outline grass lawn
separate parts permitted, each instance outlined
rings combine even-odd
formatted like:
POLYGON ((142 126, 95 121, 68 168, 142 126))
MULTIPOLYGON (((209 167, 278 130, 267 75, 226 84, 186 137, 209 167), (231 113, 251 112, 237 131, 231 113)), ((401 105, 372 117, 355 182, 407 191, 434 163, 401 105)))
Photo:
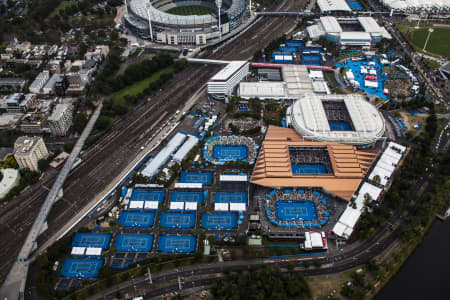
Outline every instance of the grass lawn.
POLYGON ((56 15, 59 11, 75 4, 76 4, 76 2, 70 1, 62 1, 52 12, 49 16, 50 17, 52 17, 56 15))
POLYGON ((167 13, 177 15, 187 16, 190 15, 206 15, 214 13, 216 10, 206 6, 194 5, 190 5, 188 6, 180 6, 172 8, 167 11, 167 13))
POLYGON ((112 95, 112 98, 114 102, 120 102, 125 101, 124 97, 128 95, 133 96, 143 92, 149 85, 151 83, 159 79, 159 77, 163 74, 165 74, 173 72, 173 66, 170 66, 156 73, 151 76, 128 87, 117 92, 112 95))
MULTIPOLYGON (((432 53, 448 57, 450 57, 450 28, 434 28, 434 32, 432 32, 425 51, 433 52, 432 53)), ((422 29, 415 30, 409 34, 409 38, 412 43, 421 49, 423 49, 428 33, 428 29, 424 28, 420 28, 422 29)))

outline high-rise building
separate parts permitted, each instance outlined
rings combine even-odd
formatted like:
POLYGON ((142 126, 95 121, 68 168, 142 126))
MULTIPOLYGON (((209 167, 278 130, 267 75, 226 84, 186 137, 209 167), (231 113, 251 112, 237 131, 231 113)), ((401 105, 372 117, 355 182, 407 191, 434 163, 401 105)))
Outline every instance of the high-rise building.
POLYGON ((42 159, 46 159, 49 154, 42 137, 34 137, 22 136, 17 139, 14 146, 14 156, 20 168, 27 168, 33 171, 38 171, 38 161, 42 159))
POLYGON ((73 106, 72 104, 57 104, 53 111, 52 115, 47 119, 49 128, 50 128, 52 135, 64 136, 67 132, 70 127, 72 122, 72 118, 73 106))

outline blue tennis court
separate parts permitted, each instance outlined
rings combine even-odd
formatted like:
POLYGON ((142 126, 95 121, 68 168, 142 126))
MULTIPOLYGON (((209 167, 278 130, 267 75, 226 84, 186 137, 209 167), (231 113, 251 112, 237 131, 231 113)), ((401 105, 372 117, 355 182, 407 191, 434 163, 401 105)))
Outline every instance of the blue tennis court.
POLYGON ((249 108, 247 104, 240 104, 238 110, 241 112, 246 112, 250 109, 247 108, 249 108))
POLYGON ((237 225, 238 215, 234 213, 217 213, 213 214, 204 214, 202 217, 202 227, 209 229, 233 229, 237 227, 237 225))
POLYGON ((344 121, 329 121, 329 124, 331 131, 352 131, 352 129, 349 123, 344 121))
POLYGON ((159 239, 158 250, 162 252, 173 253, 190 253, 195 251, 196 247, 196 236, 188 235, 190 236, 176 236, 160 235, 159 239))
POLYGON ((317 219, 315 204, 311 201, 303 201, 290 200, 286 201, 276 201, 276 215, 279 220, 293 220, 297 221, 301 220, 306 221, 311 221, 317 219))
POLYGON ((213 154, 214 158, 219 159, 246 159, 247 157, 247 147, 243 145, 215 145, 213 149, 213 154))
POLYGON ((294 175, 313 174, 328 174, 327 170, 325 166, 321 164, 293 164, 292 167, 292 172, 294 175))
POLYGON ((197 202, 197 204, 203 204, 204 199, 203 198, 203 193, 201 192, 178 192, 172 191, 170 195, 170 201, 177 202, 197 202))
POLYGON ((81 278, 96 278, 98 275, 98 273, 104 262, 103 259, 77 259, 67 258, 64 263, 62 267, 61 274, 62 277, 81 278))
POLYGON ((115 247, 117 251, 136 252, 147 252, 151 251, 153 242, 153 235, 140 235, 124 234, 120 234, 116 239, 115 243, 115 247))
POLYGON ((131 201, 157 201, 161 203, 164 201, 165 195, 165 191, 163 190, 151 190, 139 189, 135 189, 132 194, 131 199, 131 201))
POLYGON ((183 183, 201 183, 205 185, 209 185, 212 181, 212 173, 199 173, 187 172, 183 172, 181 173, 180 182, 183 183))
POLYGON ((76 233, 72 243, 72 247, 84 247, 101 248, 104 250, 108 249, 110 240, 111 238, 111 234, 106 234, 84 233, 76 233))
POLYGON ((120 215, 118 223, 124 226, 125 227, 149 227, 153 226, 155 217, 155 213, 153 212, 137 212, 123 211, 120 215))
POLYGON ((166 212, 162 212, 160 219, 160 225, 161 225, 168 228, 194 228, 196 219, 196 214, 194 213, 184 213, 166 212))
POLYGON ((355 10, 364 10, 364 8, 362 4, 358 1, 346 1, 346 2, 350 8, 350 9, 355 10))
POLYGON ((214 194, 214 202, 217 203, 247 203, 247 196, 249 196, 245 193, 227 193, 219 192, 214 194))
POLYGON ((317 55, 303 55, 301 56, 302 62, 302 64, 313 65, 321 65, 321 56, 317 55))

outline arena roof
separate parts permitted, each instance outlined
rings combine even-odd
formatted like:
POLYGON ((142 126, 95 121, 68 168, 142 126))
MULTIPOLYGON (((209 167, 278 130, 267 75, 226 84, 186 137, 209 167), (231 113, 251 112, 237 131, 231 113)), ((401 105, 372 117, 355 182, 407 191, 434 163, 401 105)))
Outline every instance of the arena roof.
POLYGON ((340 95, 327 95, 307 94, 292 105, 291 122, 296 131, 301 135, 313 140, 338 142, 359 145, 370 144, 375 142, 384 134, 385 126, 384 119, 378 111, 375 106, 366 101, 364 97, 358 94, 340 95), (353 131, 335 131, 331 130, 322 101, 344 102, 354 127, 353 131))
POLYGON ((323 16, 325 17, 320 17, 320 20, 325 32, 330 33, 340 33, 343 31, 340 25, 335 17, 329 16, 323 16))
POLYGON ((252 183, 268 187, 319 187, 346 200, 350 200, 379 152, 371 150, 360 150, 353 146, 330 142, 315 142, 304 139, 292 129, 273 126, 269 126, 254 169, 251 180, 252 183), (320 175, 295 175, 292 173, 289 150, 293 146, 321 146, 327 148, 330 160, 334 174, 320 175))
POLYGON ((335 11, 352 11, 350 7, 348 5, 345 0, 318 0, 317 3, 319 7, 322 12, 335 11))
POLYGON ((380 2, 386 6, 390 8, 408 11, 421 11, 426 10, 430 11, 435 10, 450 10, 450 3, 446 0, 381 0, 380 2))
POLYGON ((286 93, 285 88, 283 82, 277 82, 263 81, 261 82, 241 82, 239 85, 239 93, 240 97, 245 98, 250 98, 257 97, 261 99, 270 98, 286 98, 286 93))

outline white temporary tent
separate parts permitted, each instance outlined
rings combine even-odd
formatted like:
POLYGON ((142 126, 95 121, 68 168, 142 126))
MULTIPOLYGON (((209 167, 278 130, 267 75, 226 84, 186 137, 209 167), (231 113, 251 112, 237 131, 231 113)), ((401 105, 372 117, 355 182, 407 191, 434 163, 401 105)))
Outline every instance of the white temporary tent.
POLYGON ((197 202, 186 202, 185 205, 185 210, 197 210, 198 205, 197 202))
POLYGON ((144 209, 150 210, 154 210, 158 209, 159 203, 158 201, 145 201, 144 209))
POLYGON ((84 247, 72 247, 71 254, 71 255, 75 255, 80 256, 84 255, 86 248, 84 247))
POLYGON ((215 211, 228 211, 229 209, 229 204, 227 203, 215 203, 215 211))
POLYGON ((90 248, 86 248, 86 255, 89 256, 101 256, 102 254, 102 248, 100 248, 88 247, 90 248))
POLYGON ((230 203, 230 211, 246 211, 246 204, 244 203, 230 203))
POLYGON ((184 210, 184 208, 185 202, 170 202, 170 210, 184 210))
POLYGON ((129 206, 130 209, 142 209, 144 206, 144 201, 130 201, 129 206))

